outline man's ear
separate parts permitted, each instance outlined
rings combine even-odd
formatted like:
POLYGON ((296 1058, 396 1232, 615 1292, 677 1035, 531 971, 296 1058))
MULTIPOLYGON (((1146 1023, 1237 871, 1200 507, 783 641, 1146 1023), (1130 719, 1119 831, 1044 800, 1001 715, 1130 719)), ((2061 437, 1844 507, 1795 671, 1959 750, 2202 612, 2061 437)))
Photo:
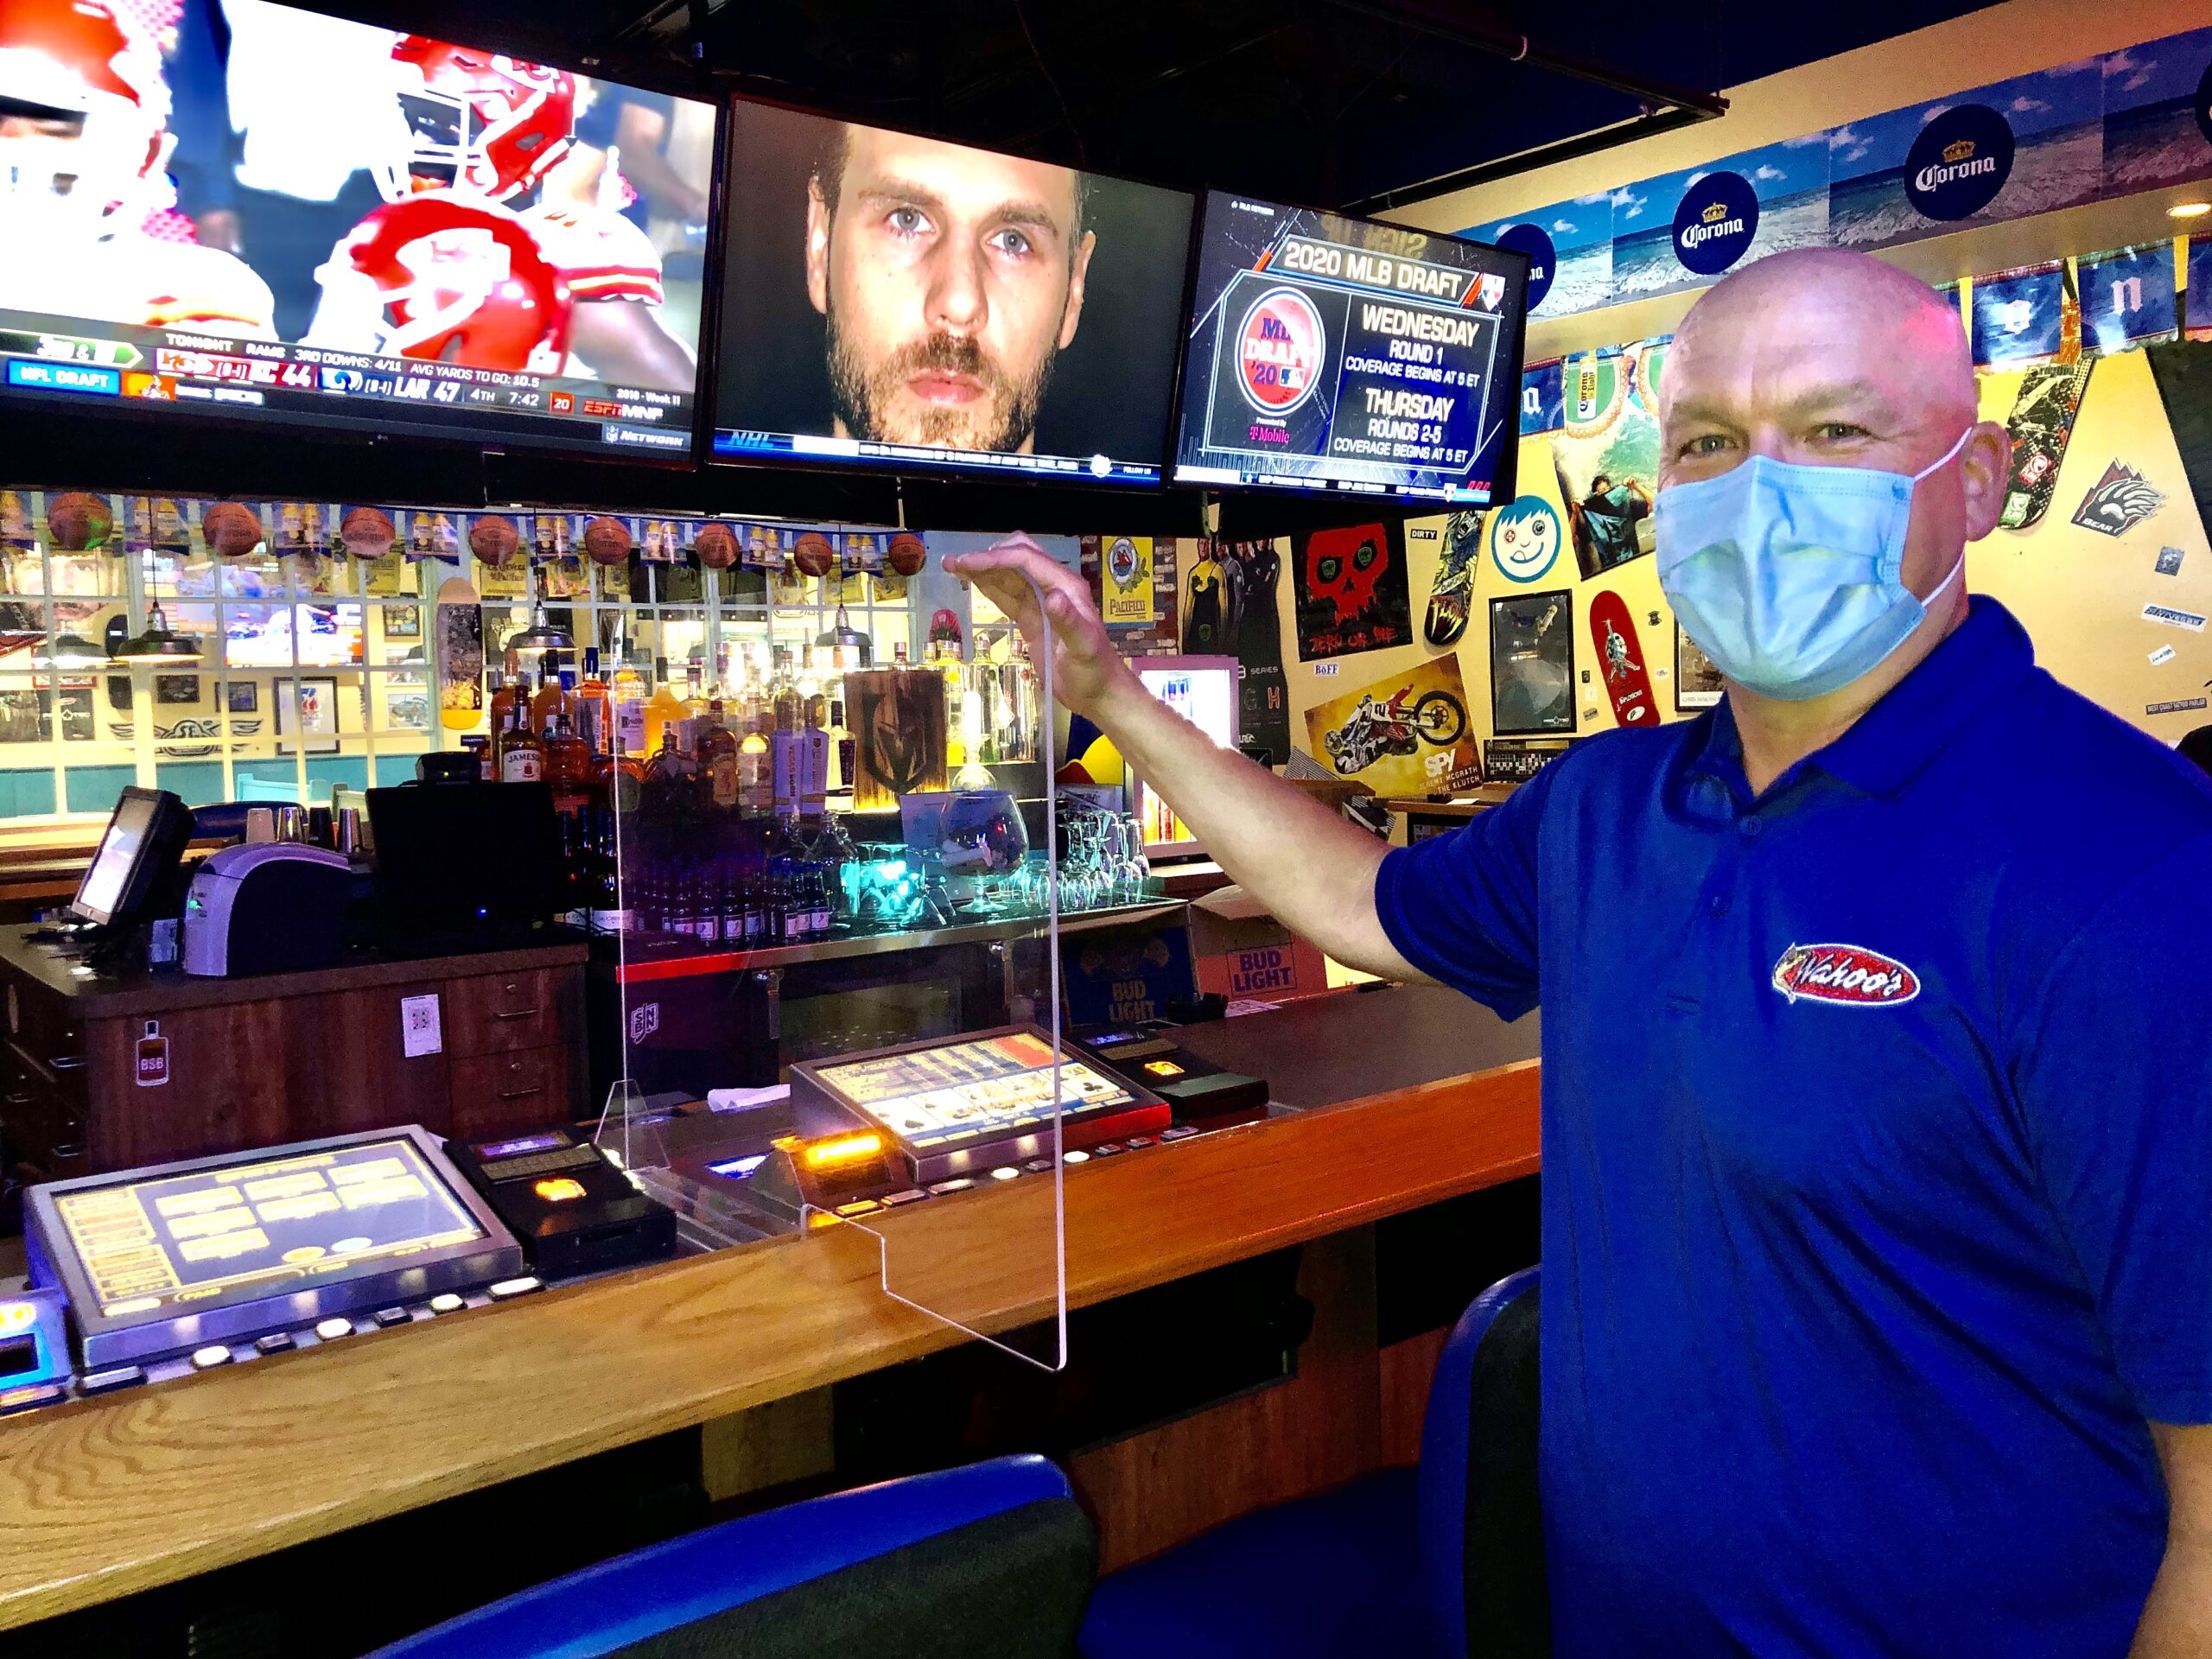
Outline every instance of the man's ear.
POLYGON ((1087 270, 1096 243, 1095 232, 1086 231, 1071 259, 1069 289, 1057 347, 1065 350, 1075 339, 1084 296, 1087 270))
POLYGON ((1962 504, 1965 514, 1965 538, 1971 542, 1985 537, 1997 526, 2011 480, 2012 442, 2005 426, 1995 422, 1978 423, 1960 455, 1962 504))
POLYGON ((824 198, 819 178, 809 179, 805 251, 808 294, 815 310, 826 315, 829 308, 828 272, 831 210, 824 198))

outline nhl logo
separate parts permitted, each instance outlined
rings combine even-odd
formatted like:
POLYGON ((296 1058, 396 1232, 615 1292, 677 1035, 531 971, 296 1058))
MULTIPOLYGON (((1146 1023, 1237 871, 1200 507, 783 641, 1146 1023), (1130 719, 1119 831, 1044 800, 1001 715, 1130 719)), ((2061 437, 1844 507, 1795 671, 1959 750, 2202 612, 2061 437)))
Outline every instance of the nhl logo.
POLYGON ((1484 274, 1480 276, 1478 287, 1478 300, 1484 310, 1495 311, 1503 297, 1505 284, 1503 276, 1497 274, 1484 274))
POLYGON ((1319 311, 1306 296, 1294 288, 1278 287, 1261 295, 1246 311, 1236 329, 1238 385, 1247 402, 1263 416, 1283 416, 1295 410, 1313 396, 1319 382, 1326 353, 1325 334, 1319 311))

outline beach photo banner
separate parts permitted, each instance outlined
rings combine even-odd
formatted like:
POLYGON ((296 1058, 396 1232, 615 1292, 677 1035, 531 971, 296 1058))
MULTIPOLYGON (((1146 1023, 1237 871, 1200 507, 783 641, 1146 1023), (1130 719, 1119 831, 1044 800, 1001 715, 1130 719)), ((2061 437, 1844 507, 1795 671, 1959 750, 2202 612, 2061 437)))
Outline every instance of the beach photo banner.
POLYGON ((1790 248, 1829 245, 1869 251, 1941 234, 2212 178, 2212 140, 2196 104, 2212 71, 2212 27, 1989 84, 1592 195, 1471 226, 1459 233, 1478 240, 1552 248, 1550 289, 1529 315, 1543 320, 1703 286, 1747 261, 1790 248))

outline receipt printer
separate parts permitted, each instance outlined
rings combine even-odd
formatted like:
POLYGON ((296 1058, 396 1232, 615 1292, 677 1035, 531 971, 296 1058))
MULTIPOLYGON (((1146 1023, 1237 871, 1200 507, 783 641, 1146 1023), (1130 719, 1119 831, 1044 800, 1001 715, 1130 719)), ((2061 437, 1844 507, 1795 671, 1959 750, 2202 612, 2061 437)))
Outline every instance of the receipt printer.
POLYGON ((324 967, 336 963, 341 954, 343 927, 352 884, 349 861, 334 852, 293 842, 265 842, 227 847, 207 857, 189 884, 183 921, 183 967, 188 974, 204 976, 237 976, 324 967))

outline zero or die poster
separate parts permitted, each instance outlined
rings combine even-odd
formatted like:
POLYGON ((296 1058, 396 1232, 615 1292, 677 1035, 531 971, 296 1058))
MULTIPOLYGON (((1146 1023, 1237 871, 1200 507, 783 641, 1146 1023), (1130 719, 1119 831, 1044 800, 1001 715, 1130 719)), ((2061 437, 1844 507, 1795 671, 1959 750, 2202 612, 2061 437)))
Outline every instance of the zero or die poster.
POLYGON ((1379 522, 1356 526, 1313 531, 1292 540, 1300 660, 1310 661, 1407 645, 1413 641, 1402 525, 1379 522))

